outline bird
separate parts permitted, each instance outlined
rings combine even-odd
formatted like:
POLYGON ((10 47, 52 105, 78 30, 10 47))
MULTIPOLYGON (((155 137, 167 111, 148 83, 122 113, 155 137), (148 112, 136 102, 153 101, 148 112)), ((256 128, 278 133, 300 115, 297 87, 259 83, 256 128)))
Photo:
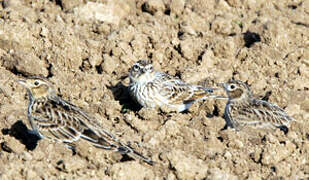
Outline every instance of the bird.
POLYGON ((130 96, 142 106, 148 108, 155 108, 165 106, 169 107, 178 112, 182 112, 189 109, 195 102, 209 98, 221 98, 221 96, 215 95, 212 93, 217 89, 213 88, 207 88, 202 86, 189 84, 177 78, 165 73, 155 71, 153 67, 153 60, 147 60, 143 59, 138 61, 130 68, 129 73, 130 82, 128 87, 130 96))
POLYGON ((225 83, 221 83, 226 92, 228 97, 228 101, 226 105, 224 114, 227 126, 235 129, 240 130, 244 128, 249 126, 258 129, 258 128, 271 129, 278 128, 286 132, 290 122, 296 120, 289 116, 283 109, 278 106, 267 101, 254 98, 252 93, 248 85, 242 81, 236 80, 230 80, 225 83))
POLYGON ((46 138, 52 141, 61 142, 66 144, 70 147, 74 149, 74 143, 79 140, 85 140, 96 147, 121 153, 122 154, 126 154, 134 159, 140 159, 153 166, 154 162, 152 160, 144 156, 127 145, 124 144, 117 139, 114 135, 103 129, 97 120, 84 111, 79 107, 63 99, 56 93, 56 89, 53 83, 44 77, 35 76, 29 78, 17 80, 18 82, 26 88, 29 98, 29 102, 27 112, 28 119, 33 131, 38 134, 42 138, 46 138))

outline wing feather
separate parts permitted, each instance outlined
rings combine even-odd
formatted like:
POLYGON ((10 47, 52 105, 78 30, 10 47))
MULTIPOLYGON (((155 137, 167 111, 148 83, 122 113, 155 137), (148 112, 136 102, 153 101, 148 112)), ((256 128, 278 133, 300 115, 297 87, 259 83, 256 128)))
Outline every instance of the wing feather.
POLYGON ((39 107, 32 112, 31 117, 39 131, 39 133, 45 137, 58 141, 61 141, 67 143, 71 143, 80 139, 81 138, 93 143, 94 146, 105 149, 115 151, 132 156, 132 157, 141 159, 149 164, 153 164, 153 161, 143 156, 129 147, 121 143, 118 139, 108 132, 102 129, 98 122, 76 106, 64 100, 57 96, 53 96, 43 105, 37 106, 35 107, 39 107))
POLYGON ((276 105, 262 100, 253 99, 247 106, 235 107, 231 111, 234 121, 238 122, 240 124, 267 124, 278 127, 283 125, 288 126, 290 122, 294 120, 294 119, 289 116, 288 115, 283 109, 276 105))
POLYGON ((161 87, 160 86, 161 91, 159 92, 162 97, 165 97, 166 101, 170 104, 185 104, 190 103, 197 100, 205 98, 210 95, 213 91, 213 89, 207 88, 200 86, 188 84, 181 80, 164 73, 157 73, 157 79, 158 83, 161 87))

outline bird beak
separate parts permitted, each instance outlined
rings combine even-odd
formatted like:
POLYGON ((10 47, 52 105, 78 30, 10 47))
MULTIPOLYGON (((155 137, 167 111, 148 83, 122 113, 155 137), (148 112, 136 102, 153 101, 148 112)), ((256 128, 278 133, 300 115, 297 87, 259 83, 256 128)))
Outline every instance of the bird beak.
POLYGON ((225 89, 227 88, 227 83, 218 83, 218 87, 219 86, 225 89))
POLYGON ((225 100, 229 98, 228 97, 220 95, 211 95, 208 97, 212 97, 212 98, 225 100))
MULTIPOLYGON (((217 99, 224 99, 222 100, 229 99, 225 96, 224 96, 216 94, 212 94, 208 97, 211 97, 217 99)), ((219 90, 223 91, 223 89, 221 88, 211 88, 211 90, 215 91, 219 91, 219 90)), ((223 83, 219 83, 216 85, 220 86, 224 86, 220 84, 224 84, 223 83)))
POLYGON ((17 80, 17 82, 25 87, 27 87, 26 82, 25 80, 17 80))

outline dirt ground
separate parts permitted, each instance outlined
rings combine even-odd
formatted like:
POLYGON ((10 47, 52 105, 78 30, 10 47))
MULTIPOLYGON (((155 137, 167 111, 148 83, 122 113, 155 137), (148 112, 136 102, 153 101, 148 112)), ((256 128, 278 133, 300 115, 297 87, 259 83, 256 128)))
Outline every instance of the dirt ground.
POLYGON ((131 0, 118 1, 52 0, 0 0, 0 179, 151 179, 309 179, 309 0, 304 0, 168 0, 151 0, 147 1, 131 0), (141 109, 130 99, 126 88, 129 82, 128 70, 136 61, 143 58, 153 59, 156 69, 177 76, 187 82, 211 86, 218 82, 224 82, 232 78, 248 82, 256 97, 260 98, 271 90, 269 101, 281 106, 298 121, 292 123, 287 135, 280 131, 247 130, 239 132, 224 129, 225 123, 223 116, 226 100, 210 100, 195 104, 187 113, 175 113, 162 110, 141 109), (29 125, 26 113, 28 100, 25 89, 16 83, 16 79, 40 74, 48 78, 57 85, 59 93, 65 99, 81 107, 101 121, 105 129, 110 131, 142 153, 152 158, 157 163, 153 166, 124 157, 119 154, 98 149, 82 141, 78 144, 76 156, 62 144, 42 140, 38 141, 34 135, 28 132, 29 125))

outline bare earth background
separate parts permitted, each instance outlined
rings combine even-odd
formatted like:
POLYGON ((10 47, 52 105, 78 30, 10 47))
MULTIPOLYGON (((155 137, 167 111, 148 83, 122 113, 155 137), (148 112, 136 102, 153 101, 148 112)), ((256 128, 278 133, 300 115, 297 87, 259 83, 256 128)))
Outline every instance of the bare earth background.
POLYGON ((302 179, 309 178, 309 4, 309 0, 206 0, 158 0, 140 1, 126 0, 122 1, 44 0, 0 0, 0 175, 0 179, 166 179, 302 179), (129 68, 140 58, 148 58, 153 60, 157 70, 169 73, 191 83, 199 83, 211 86, 217 82, 223 82, 233 78, 248 82, 256 96, 262 98, 268 90, 272 92, 269 101, 278 104, 297 120, 286 134, 279 130, 272 131, 252 130, 237 132, 230 130, 223 130, 225 123, 223 116, 226 101, 212 100, 196 104, 186 113, 168 113, 163 110, 154 110, 140 109, 130 99, 126 90, 129 81, 127 77, 129 68), (47 77, 56 84, 64 98, 81 107, 98 118, 104 127, 141 152, 158 163, 153 167, 141 162, 132 160, 117 154, 95 148, 83 141, 78 144, 77 154, 73 155, 64 145, 43 140, 38 142, 32 134, 27 133, 28 123, 26 113, 28 100, 25 90, 14 81, 20 78, 39 74, 47 77))

